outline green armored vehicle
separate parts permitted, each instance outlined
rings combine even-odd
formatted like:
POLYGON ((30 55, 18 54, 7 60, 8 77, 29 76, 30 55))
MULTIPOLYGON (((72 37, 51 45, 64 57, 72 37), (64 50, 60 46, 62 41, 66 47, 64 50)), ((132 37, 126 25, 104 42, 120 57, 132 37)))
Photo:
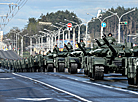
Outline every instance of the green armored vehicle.
POLYGON ((57 71, 60 72, 64 72, 65 64, 65 56, 66 58, 68 54, 68 50, 64 47, 63 51, 57 53, 57 55, 54 60, 55 60, 54 65, 55 66, 57 71))
POLYGON ((50 51, 47 56, 46 54, 44 57, 44 71, 47 72, 45 71, 50 72, 54 72, 54 59, 56 56, 56 54, 50 51))
POLYGON ((138 85, 138 77, 137 73, 138 67, 137 69, 138 65, 137 64, 138 60, 136 52, 138 51, 138 48, 134 49, 131 43, 119 44, 115 43, 112 39, 112 37, 107 37, 103 36, 103 39, 99 40, 96 40, 99 46, 99 49, 97 49, 91 52, 92 55, 94 55, 88 58, 90 58, 89 62, 90 70, 91 75, 89 76, 95 80, 103 79, 104 75, 104 73, 123 73, 121 74, 127 76, 128 80, 128 84, 134 85, 138 85))
MULTIPOLYGON (((68 72, 72 74, 78 73, 78 71, 83 70, 84 66, 84 54, 82 50, 82 49, 79 48, 74 50, 74 52, 71 46, 70 48, 70 44, 67 45, 65 45, 68 51, 67 57, 65 57, 65 67, 68 68, 68 72)), ((85 47, 85 45, 81 44, 83 45, 80 44, 79 45, 83 46, 84 49, 85 47)))

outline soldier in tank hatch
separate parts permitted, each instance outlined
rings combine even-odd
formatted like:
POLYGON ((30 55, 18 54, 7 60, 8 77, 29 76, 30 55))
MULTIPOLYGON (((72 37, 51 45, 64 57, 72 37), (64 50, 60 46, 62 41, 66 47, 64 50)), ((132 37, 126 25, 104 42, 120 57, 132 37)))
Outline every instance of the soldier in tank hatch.
POLYGON ((69 49, 69 51, 72 51, 73 49, 72 44, 71 46, 70 42, 68 42, 67 46, 69 49))
POLYGON ((80 44, 83 49, 85 46, 85 44, 82 39, 81 40, 80 44))
POLYGON ((59 48, 57 46, 56 44, 53 50, 53 53, 58 53, 59 52, 59 48))

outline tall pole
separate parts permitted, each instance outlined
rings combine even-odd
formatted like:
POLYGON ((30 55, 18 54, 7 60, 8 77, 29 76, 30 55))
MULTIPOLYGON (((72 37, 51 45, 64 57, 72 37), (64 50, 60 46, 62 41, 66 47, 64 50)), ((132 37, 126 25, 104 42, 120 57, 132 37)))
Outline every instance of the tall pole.
POLYGON ((70 43, 70 30, 68 30, 68 39, 70 43))
POLYGON ((17 51, 17 32, 16 34, 16 53, 17 51))
POLYGON ((121 19, 123 16, 133 11, 135 11, 135 8, 133 9, 132 10, 127 12, 123 14, 119 17, 117 14, 118 13, 112 13, 114 12, 104 9, 104 10, 109 12, 117 16, 118 20, 119 20, 118 29, 118 43, 120 43, 120 28, 121 24, 120 26, 121 19))
POLYGON ((43 48, 43 36, 41 36, 41 45, 42 47, 40 48, 43 48))
POLYGON ((32 55, 32 37, 30 37, 30 55, 32 55))
POLYGON ((75 28, 73 28, 73 49, 75 49, 75 28))
MULTIPOLYGON (((102 40, 103 32, 103 27, 101 25, 101 38, 102 40)), ((102 24, 102 23, 101 22, 101 24, 102 24)))
POLYGON ((19 45, 18 40, 19 42, 19 36, 17 36, 18 42, 17 40, 18 45, 17 43, 18 47, 17 45, 18 49, 18 56, 19 54, 19 45))
POLYGON ((51 50, 50 45, 50 36, 49 38, 49 45, 48 43, 49 47, 49 50, 51 50))
POLYGON ((118 30, 118 43, 120 43, 120 23, 121 19, 119 18, 118 30))
POLYGON ((63 49, 64 47, 64 33, 65 31, 63 29, 63 49))
POLYGON ((59 30, 58 33, 58 47, 59 47, 60 35, 60 29, 57 30, 59 30))
POLYGON ((88 23, 86 23, 86 48, 87 46, 87 27, 88 23))
POLYGON ((56 34, 55 36, 55 46, 56 44, 56 34))
POLYGON ((23 58, 23 37, 22 35, 21 44, 21 55, 23 58))
POLYGON ((80 43, 80 26, 78 26, 78 43, 80 43))

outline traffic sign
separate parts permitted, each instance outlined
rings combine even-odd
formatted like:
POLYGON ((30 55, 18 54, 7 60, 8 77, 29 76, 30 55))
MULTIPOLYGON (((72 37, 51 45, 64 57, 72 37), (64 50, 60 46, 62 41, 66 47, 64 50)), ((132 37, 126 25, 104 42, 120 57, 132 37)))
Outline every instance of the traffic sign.
POLYGON ((101 25, 102 27, 106 27, 106 23, 104 21, 101 25))
POLYGON ((72 27, 72 23, 68 23, 67 26, 67 27, 71 28, 72 27))

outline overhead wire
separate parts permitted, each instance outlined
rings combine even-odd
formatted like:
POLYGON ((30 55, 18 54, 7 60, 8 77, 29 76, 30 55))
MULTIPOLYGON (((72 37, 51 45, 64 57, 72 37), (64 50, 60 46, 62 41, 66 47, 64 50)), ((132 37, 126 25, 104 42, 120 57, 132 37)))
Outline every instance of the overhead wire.
POLYGON ((12 8, 9 8, 13 10, 12 11, 7 13, 7 17, 2 21, 4 21, 2 25, 1 23, 1 29, 3 30, 5 27, 5 25, 9 25, 8 24, 19 11, 26 3, 28 0, 18 0, 16 1, 17 5, 18 6, 14 6, 14 9, 12 5, 12 8), (16 8, 17 8, 17 9, 16 10, 16 8))

